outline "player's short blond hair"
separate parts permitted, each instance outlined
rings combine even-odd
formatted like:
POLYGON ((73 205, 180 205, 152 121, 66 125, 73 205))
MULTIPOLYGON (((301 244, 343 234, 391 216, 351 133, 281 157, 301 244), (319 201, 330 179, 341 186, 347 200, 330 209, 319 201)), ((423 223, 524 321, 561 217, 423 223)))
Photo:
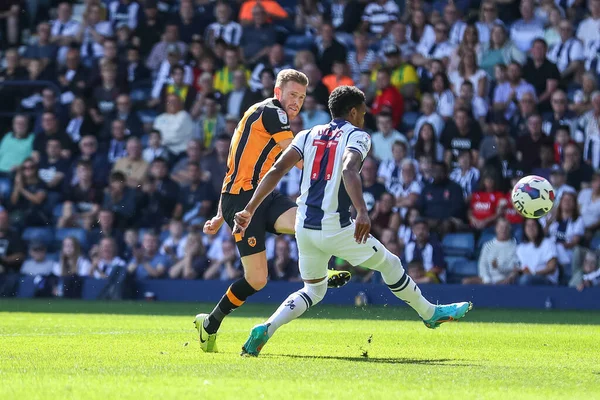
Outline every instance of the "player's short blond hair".
POLYGON ((309 82, 308 77, 303 73, 294 69, 285 69, 280 71, 277 75, 275 86, 281 89, 287 82, 295 82, 300 84, 304 86, 308 86, 309 82))

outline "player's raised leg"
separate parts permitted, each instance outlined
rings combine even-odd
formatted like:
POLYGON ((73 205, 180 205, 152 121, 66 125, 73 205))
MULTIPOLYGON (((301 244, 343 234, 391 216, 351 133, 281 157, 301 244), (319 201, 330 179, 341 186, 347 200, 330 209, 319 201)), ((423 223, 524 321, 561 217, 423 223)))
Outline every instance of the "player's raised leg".
POLYGON ((405 271, 399 258, 388 250, 378 241, 371 237, 366 244, 371 246, 363 246, 374 250, 374 254, 364 262, 360 263, 360 265, 370 269, 380 271, 383 280, 395 296, 402 300, 415 310, 428 328, 435 329, 442 323, 457 320, 463 317, 472 307, 471 302, 463 302, 444 305, 433 305, 423 296, 420 289, 412 279, 405 271))

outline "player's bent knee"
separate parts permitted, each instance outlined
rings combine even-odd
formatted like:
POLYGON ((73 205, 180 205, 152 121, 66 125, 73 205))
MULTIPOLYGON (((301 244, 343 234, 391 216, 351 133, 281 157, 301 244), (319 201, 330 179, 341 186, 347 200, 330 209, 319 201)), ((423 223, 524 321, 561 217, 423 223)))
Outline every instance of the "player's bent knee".
POLYGON ((387 249, 383 247, 383 251, 378 252, 372 257, 363 264, 364 267, 384 273, 391 272, 395 270, 399 272, 404 270, 401 262, 399 258, 387 249))
POLYGON ((265 287, 267 283, 268 279, 267 275, 264 275, 255 273, 253 274, 246 274, 245 278, 246 280, 252 287, 253 288, 258 291, 265 287))
POLYGON ((309 305, 313 306, 320 302, 324 298, 327 291, 327 278, 319 282, 315 283, 311 283, 305 282, 304 287, 302 290, 308 296, 311 301, 309 305))

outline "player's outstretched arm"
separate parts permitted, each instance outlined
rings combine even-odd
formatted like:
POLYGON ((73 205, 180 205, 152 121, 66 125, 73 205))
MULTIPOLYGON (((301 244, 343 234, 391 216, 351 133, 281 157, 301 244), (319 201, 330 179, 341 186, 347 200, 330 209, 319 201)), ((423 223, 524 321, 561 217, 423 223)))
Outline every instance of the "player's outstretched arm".
POLYGON ((301 155, 295 148, 290 146, 285 151, 263 178, 257 187, 251 199, 244 209, 235 215, 235 224, 233 233, 242 233, 250 223, 252 216, 258 207, 264 200, 275 188, 283 176, 301 160, 301 155))
POLYGON ((355 240, 359 243, 365 243, 369 236, 370 228, 370 220, 365 202, 363 198, 362 188, 362 184, 360 176, 360 170, 362 163, 362 156, 358 151, 351 149, 346 149, 344 154, 342 175, 344 185, 352 203, 357 212, 357 216, 355 220, 355 240))

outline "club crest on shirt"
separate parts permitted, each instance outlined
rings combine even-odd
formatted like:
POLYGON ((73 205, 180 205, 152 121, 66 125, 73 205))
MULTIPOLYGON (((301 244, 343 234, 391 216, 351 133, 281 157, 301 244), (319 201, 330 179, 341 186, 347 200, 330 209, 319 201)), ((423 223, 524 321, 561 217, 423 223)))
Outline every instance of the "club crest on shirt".
POLYGON ((256 238, 254 237, 249 237, 248 240, 248 245, 251 247, 255 247, 257 242, 256 243, 256 238))
POLYGON ((277 109, 277 113, 280 121, 282 124, 287 124, 288 122, 288 117, 286 112, 282 109, 277 109))

